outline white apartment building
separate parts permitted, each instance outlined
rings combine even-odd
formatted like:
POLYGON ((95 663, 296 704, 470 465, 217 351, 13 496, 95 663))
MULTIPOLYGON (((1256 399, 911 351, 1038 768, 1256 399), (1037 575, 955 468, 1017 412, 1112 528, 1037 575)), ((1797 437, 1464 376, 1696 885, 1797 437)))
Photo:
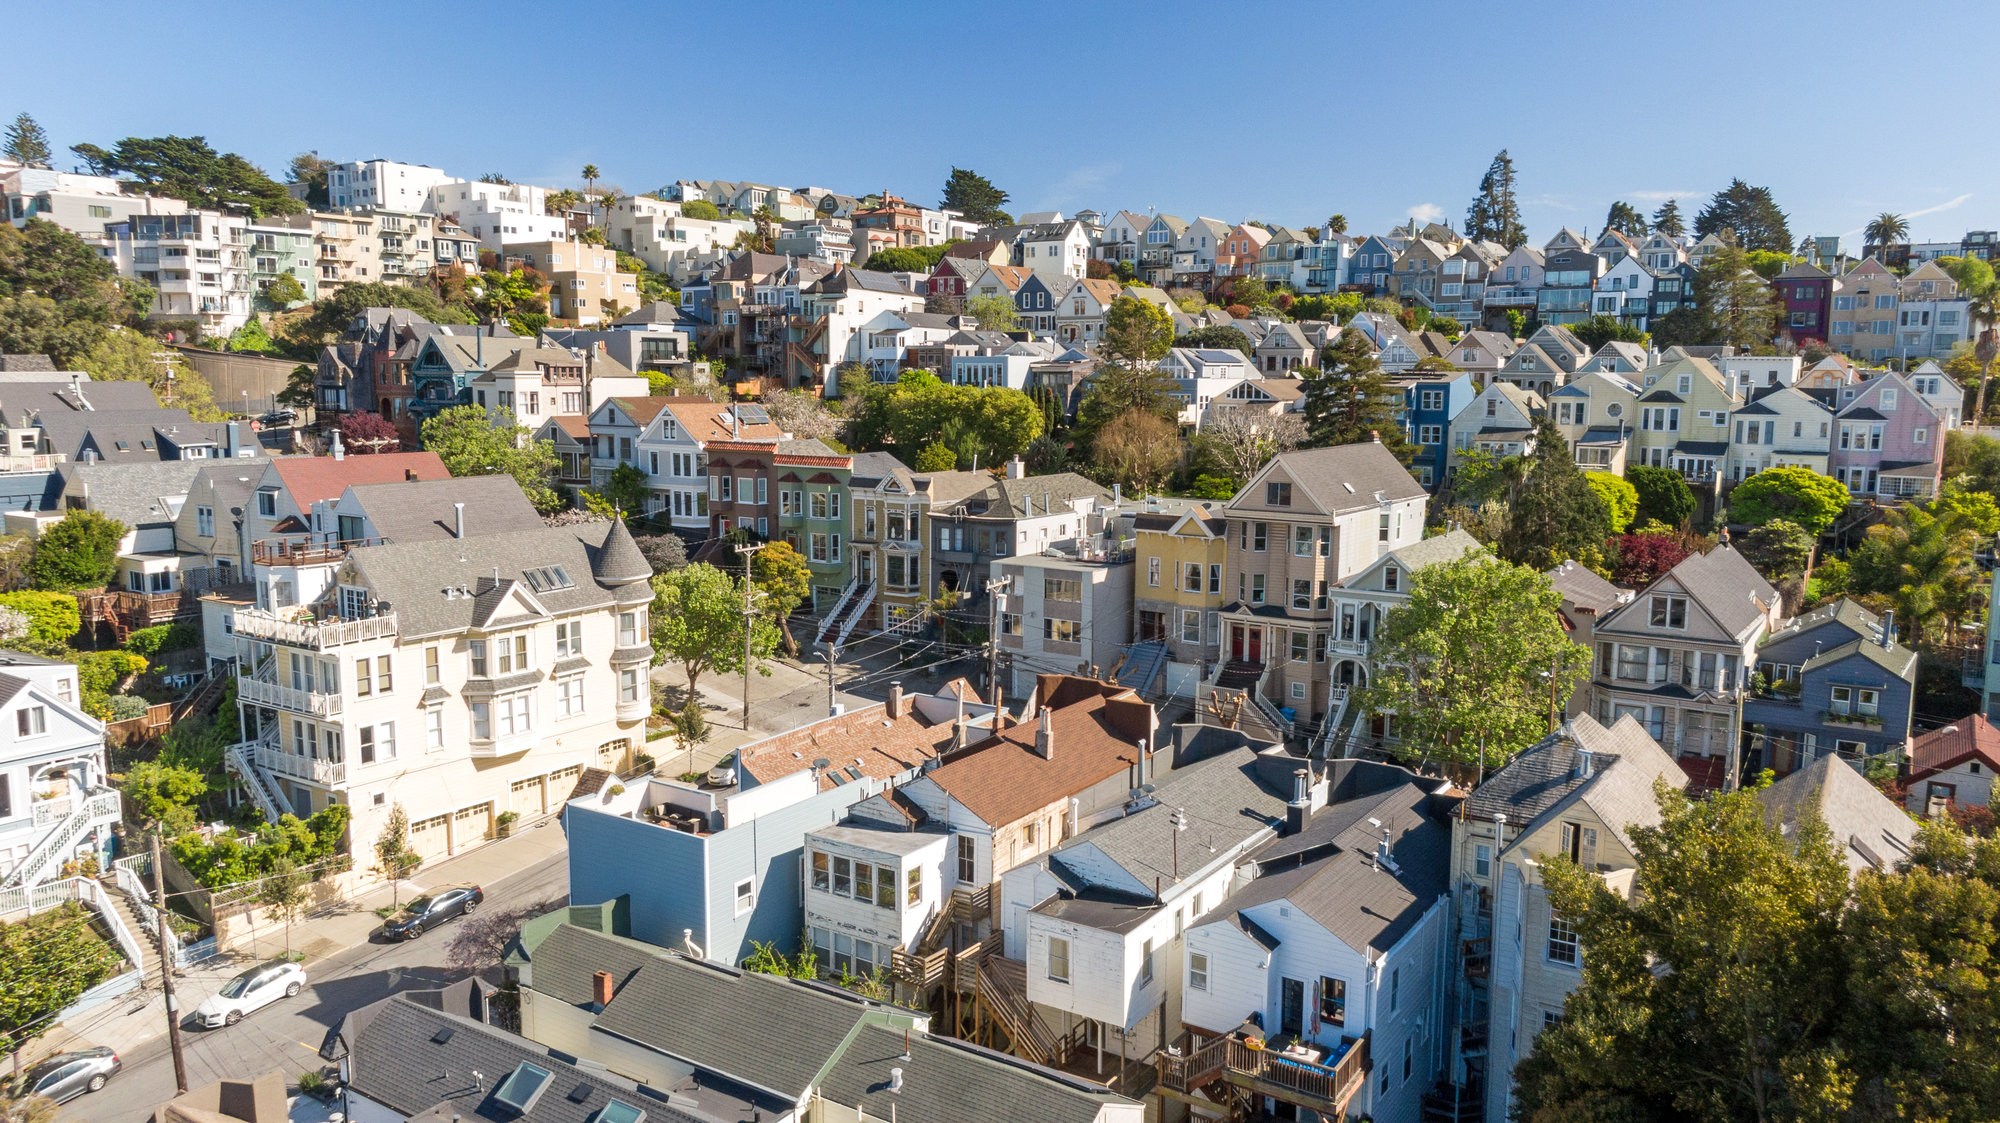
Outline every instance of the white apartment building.
POLYGON ((155 320, 193 320, 205 338, 226 336, 246 323, 252 311, 253 286, 247 229, 248 218, 211 211, 195 211, 176 214, 135 215, 125 221, 104 224, 100 251, 122 275, 141 280, 158 291, 148 317, 155 320))
POLYGON ((185 214, 188 205, 182 200, 160 196, 125 194, 116 178, 54 171, 48 169, 10 165, 0 166, 0 214, 18 228, 31 219, 45 220, 86 238, 102 237, 106 223, 125 221, 140 215, 185 214))
POLYGON ((455 182, 455 178, 443 171, 425 165, 407 164, 382 158, 336 164, 329 169, 327 187, 330 205, 335 208, 378 207, 394 211, 412 212, 425 210, 430 196, 431 189, 455 182))
POLYGON ((340 541, 259 558, 256 602, 227 607, 209 644, 233 647, 245 740, 231 747, 228 760, 266 815, 310 813, 338 801, 353 809, 350 835, 358 869, 372 865, 371 848, 393 806, 407 812, 414 849, 430 858, 455 853, 494 837, 502 813, 531 820, 559 807, 584 767, 625 768, 644 735, 642 721, 650 709, 649 567, 622 523, 614 520, 469 538, 457 537, 347 548, 340 541), (273 569, 319 570, 324 578, 297 578, 292 587, 325 586, 311 601, 287 604, 271 594, 281 583, 265 576, 273 569))
POLYGON ((526 241, 562 241, 570 237, 566 217, 548 215, 545 210, 548 192, 545 188, 520 184, 499 184, 453 179, 429 188, 427 210, 436 215, 449 217, 455 224, 480 241, 485 250, 501 251, 506 243, 526 241))
POLYGON ((681 203, 645 196, 623 196, 612 206, 605 222, 611 244, 641 258, 650 270, 669 276, 677 284, 685 283, 723 259, 742 234, 755 230, 752 222, 742 219, 700 219, 683 215, 681 203))
POLYGON ((107 783, 103 723, 81 710, 77 666, 0 648, 0 889, 29 888, 60 876, 64 862, 91 854, 108 863, 113 830, 121 819, 120 795, 107 783))

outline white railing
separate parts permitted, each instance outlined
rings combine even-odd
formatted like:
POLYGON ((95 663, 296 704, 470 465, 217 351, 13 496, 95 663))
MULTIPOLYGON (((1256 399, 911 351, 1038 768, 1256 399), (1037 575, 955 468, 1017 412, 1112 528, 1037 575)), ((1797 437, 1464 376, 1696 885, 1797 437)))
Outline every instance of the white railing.
POLYGON ((44 912, 72 901, 78 901, 95 910, 111 933, 122 954, 137 968, 143 969, 144 955, 138 938, 124 923, 106 889, 97 881, 79 877, 71 877, 45 883, 29 889, 12 888, 0 892, 0 914, 26 913, 30 915, 44 912))
POLYGON ((877 586, 871 582, 864 587, 861 596, 848 613, 833 641, 833 645, 837 647, 845 643, 854 630, 858 622, 866 613, 876 594, 877 586))
POLYGON ((46 471, 62 465, 68 460, 66 454, 22 454, 0 455, 0 472, 17 472, 46 471))
POLYGON ((45 880, 45 875, 69 856, 79 838, 92 827, 118 821, 122 807, 119 793, 114 790, 92 792, 72 813, 54 823, 53 828, 39 840, 27 858, 14 868, 0 884, 0 888, 34 887, 45 880))
POLYGON ((237 636, 320 650, 385 637, 394 637, 397 633, 397 616, 393 612, 354 620, 306 621, 286 620, 260 609, 243 609, 234 614, 234 629, 237 636))
POLYGON ((293 688, 252 676, 245 676, 239 679, 239 698, 242 702, 325 718, 340 714, 343 708, 343 695, 322 693, 293 688))
MULTIPOLYGON (((146 935, 157 944, 159 936, 157 911, 152 903, 151 892, 146 883, 145 871, 150 871, 151 861, 149 855, 139 854, 116 860, 112 867, 116 887, 124 893, 146 935)), ((169 923, 166 933, 167 951, 178 963, 180 948, 180 940, 169 923)))
POLYGON ((1333 637, 1328 640, 1328 647, 1330 652, 1336 654, 1360 657, 1366 657, 1372 649, 1372 641, 1363 639, 1348 639, 1333 637))
POLYGON ((227 758, 229 766, 242 777, 254 800, 270 821, 274 822, 291 809, 267 776, 255 763, 254 755, 261 744, 274 743, 277 726, 273 723, 258 741, 239 742, 230 746, 227 758))
POLYGON ((61 797, 36 800, 31 807, 31 817, 33 826, 38 829, 45 828, 54 822, 71 814, 75 807, 75 797, 66 795, 61 797))
POLYGON ((265 770, 328 785, 344 782, 345 763, 312 758, 289 752, 274 744, 260 743, 255 750, 255 763, 265 770))

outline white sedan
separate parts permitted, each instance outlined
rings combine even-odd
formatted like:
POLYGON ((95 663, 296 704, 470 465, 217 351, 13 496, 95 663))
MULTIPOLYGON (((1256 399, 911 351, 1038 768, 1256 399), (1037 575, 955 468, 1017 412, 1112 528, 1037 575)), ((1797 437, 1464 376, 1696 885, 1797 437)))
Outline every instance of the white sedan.
POLYGON ((201 1003, 194 1012, 195 1023, 204 1028, 234 1025, 245 1015, 280 999, 295 996, 307 985, 307 973, 298 964, 287 961, 272 961, 255 966, 230 979, 218 992, 201 1003))

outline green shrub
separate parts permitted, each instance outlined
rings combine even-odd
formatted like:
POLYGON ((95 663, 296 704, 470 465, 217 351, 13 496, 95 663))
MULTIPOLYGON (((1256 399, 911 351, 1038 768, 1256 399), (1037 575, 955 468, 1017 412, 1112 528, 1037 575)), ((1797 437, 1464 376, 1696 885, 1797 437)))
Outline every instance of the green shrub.
POLYGON ((282 815, 278 822, 259 825, 251 842, 247 845, 234 835, 222 835, 210 841, 192 833, 173 840, 174 858, 207 888, 218 888, 251 880, 268 874, 283 860, 300 867, 342 853, 341 843, 350 820, 350 810, 345 804, 333 804, 303 821, 290 814, 282 815))
POLYGON ((130 633, 124 645, 126 650, 150 658, 165 653, 196 648, 202 644, 202 635, 199 626, 189 623, 172 623, 140 629, 130 633))
POLYGON ((118 549, 127 527, 95 511, 73 509, 62 519, 41 532, 26 568, 26 574, 35 588, 47 591, 67 591, 104 587, 114 574, 118 549))
POLYGON ((80 611, 76 597, 67 593, 25 590, 0 594, 0 607, 12 608, 28 618, 28 631, 24 638, 10 642, 33 653, 52 655, 61 651, 75 638, 81 626, 80 611))

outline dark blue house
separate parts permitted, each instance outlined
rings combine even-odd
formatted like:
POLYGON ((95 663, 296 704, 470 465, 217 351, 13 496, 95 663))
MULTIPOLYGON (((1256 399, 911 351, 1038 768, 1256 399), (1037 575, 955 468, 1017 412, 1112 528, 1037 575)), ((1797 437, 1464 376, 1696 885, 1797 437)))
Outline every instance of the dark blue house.
POLYGON ((1397 379, 1405 394, 1403 421, 1407 436, 1419 448, 1409 470, 1425 488, 1435 487, 1445 480, 1451 420, 1478 396, 1471 372, 1429 372, 1411 371, 1397 379))
POLYGON ((1858 764, 1867 757, 1903 749, 1909 737, 1918 660, 1915 652, 1895 642, 1893 614, 1885 621, 1845 598, 1798 617, 1769 637, 1759 649, 1753 691, 1744 704, 1744 776, 1769 768, 1782 776, 1832 752, 1858 764))

